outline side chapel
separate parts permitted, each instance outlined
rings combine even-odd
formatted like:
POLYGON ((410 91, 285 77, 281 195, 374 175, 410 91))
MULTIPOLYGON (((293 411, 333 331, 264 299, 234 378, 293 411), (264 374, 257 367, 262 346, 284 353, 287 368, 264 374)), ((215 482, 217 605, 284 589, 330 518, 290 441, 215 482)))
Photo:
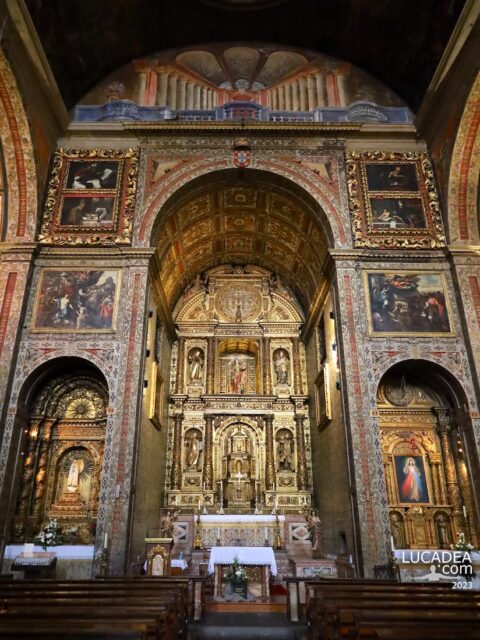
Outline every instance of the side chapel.
MULTIPOLYGON (((145 560, 145 540, 172 534, 172 558, 182 554, 192 573, 200 572, 214 546, 272 547, 283 574, 373 577, 378 567, 389 565, 394 549, 447 549, 461 532, 478 549, 480 468, 480 244, 478 208, 480 78, 478 71, 479 22, 469 2, 455 17, 457 29, 419 97, 401 93, 402 83, 375 76, 338 55, 303 47, 257 40, 161 43, 110 59, 101 75, 79 67, 68 81, 52 36, 33 2, 6 2, 1 11, 0 93, 0 547, 5 569, 24 542, 33 542, 53 518, 61 525, 64 555, 59 551, 58 576, 91 577, 106 560, 111 576, 134 572, 145 560)), ((231 13, 199 0, 204 11, 231 13)), ((287 11, 288 2, 257 11, 287 11)))

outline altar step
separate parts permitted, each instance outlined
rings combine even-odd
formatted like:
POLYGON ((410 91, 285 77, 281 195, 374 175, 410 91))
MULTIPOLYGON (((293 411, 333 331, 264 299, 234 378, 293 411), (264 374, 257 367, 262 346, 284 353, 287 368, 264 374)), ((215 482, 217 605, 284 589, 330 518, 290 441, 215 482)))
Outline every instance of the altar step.
MULTIPOLYGON (((188 640, 219 640, 226 638, 234 640, 307 640, 307 627, 303 625, 294 625, 287 622, 286 613, 266 613, 252 610, 251 604, 247 612, 241 613, 233 613, 207 612, 202 623, 196 623, 189 625, 188 640)), ((226 603, 231 605, 236 603, 226 603)))
POLYGON ((249 602, 245 601, 241 602, 206 602, 206 612, 230 613, 281 613, 286 614, 287 608, 286 602, 284 597, 283 602, 274 601, 264 602, 259 601, 253 602, 249 602))

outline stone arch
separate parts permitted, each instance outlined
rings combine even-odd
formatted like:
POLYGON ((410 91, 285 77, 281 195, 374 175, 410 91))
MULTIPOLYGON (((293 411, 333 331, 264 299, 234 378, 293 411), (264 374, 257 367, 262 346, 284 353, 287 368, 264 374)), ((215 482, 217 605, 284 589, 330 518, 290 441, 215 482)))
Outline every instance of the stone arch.
POLYGON ((33 240, 35 231, 38 208, 37 177, 31 133, 20 93, 10 66, 4 54, 0 51, 0 136, 1 146, 4 156, 6 175, 6 188, 8 192, 8 214, 6 213, 5 227, 3 235, 7 241, 14 242, 33 240))
POLYGON ((479 177, 480 169, 480 75, 479 72, 472 87, 462 115, 454 146, 450 167, 448 194, 448 225, 450 240, 453 244, 457 243, 478 244, 480 240, 479 220, 477 211, 480 183, 479 177))
MULTIPOLYGON (((274 161, 257 159, 247 171, 261 170, 287 180, 298 189, 304 191, 314 205, 331 247, 351 246, 351 237, 348 224, 348 207, 345 202, 343 208, 331 185, 310 169, 297 162, 283 159, 274 161)), ((231 154, 222 158, 214 160, 203 158, 189 158, 181 161, 158 182, 157 186, 149 195, 134 230, 134 244, 145 246, 150 245, 155 223, 168 201, 183 187, 199 177, 225 170, 235 170, 231 154)))

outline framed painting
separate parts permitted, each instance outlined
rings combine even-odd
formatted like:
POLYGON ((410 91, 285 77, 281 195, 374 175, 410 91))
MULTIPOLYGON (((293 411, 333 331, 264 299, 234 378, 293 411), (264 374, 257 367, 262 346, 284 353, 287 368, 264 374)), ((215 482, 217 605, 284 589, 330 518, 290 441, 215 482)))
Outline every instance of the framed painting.
POLYGON ((417 271, 374 271, 365 273, 365 283, 368 311, 370 335, 384 336, 417 335, 453 335, 451 323, 451 316, 446 289, 446 282, 443 274, 417 271))
POLYGON ((395 466, 396 482, 398 498, 400 504, 428 504, 430 501, 423 457, 418 455, 394 455, 395 466))
POLYGON ((54 159, 39 239, 42 244, 77 245, 81 244, 94 245, 130 244, 131 238, 138 170, 138 153, 136 149, 114 150, 75 150, 57 149, 54 159))
POLYGON ((53 269, 45 269, 41 272, 38 290, 34 310, 32 332, 112 332, 116 329, 117 303, 121 274, 120 270, 94 270, 75 269, 69 270, 57 268, 53 269))
POLYGON ((356 247, 389 248, 403 247, 408 248, 432 248, 445 246, 446 242, 440 211, 439 201, 435 186, 432 166, 426 153, 349 152, 346 156, 347 181, 353 234, 356 247))

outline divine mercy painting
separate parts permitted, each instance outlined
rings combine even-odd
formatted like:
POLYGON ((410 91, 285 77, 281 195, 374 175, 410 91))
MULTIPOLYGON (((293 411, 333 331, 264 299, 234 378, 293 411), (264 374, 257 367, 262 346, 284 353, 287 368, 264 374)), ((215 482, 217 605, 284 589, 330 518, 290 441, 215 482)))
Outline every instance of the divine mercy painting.
POLYGON ((429 503, 429 497, 424 465, 424 461, 422 456, 396 455, 395 457, 395 465, 399 502, 412 504, 417 503, 429 503))
POLYGON ((42 272, 34 315, 33 331, 46 331, 50 332, 71 331, 110 331, 115 328, 116 300, 120 276, 119 271, 89 271, 81 270, 69 271, 61 269, 47 269, 42 272))
POLYGON ((444 277, 441 273, 432 273, 397 271, 395 272, 371 272, 366 275, 366 285, 370 308, 369 312, 370 332, 377 335, 416 334, 430 335, 443 334, 452 334, 444 277))

